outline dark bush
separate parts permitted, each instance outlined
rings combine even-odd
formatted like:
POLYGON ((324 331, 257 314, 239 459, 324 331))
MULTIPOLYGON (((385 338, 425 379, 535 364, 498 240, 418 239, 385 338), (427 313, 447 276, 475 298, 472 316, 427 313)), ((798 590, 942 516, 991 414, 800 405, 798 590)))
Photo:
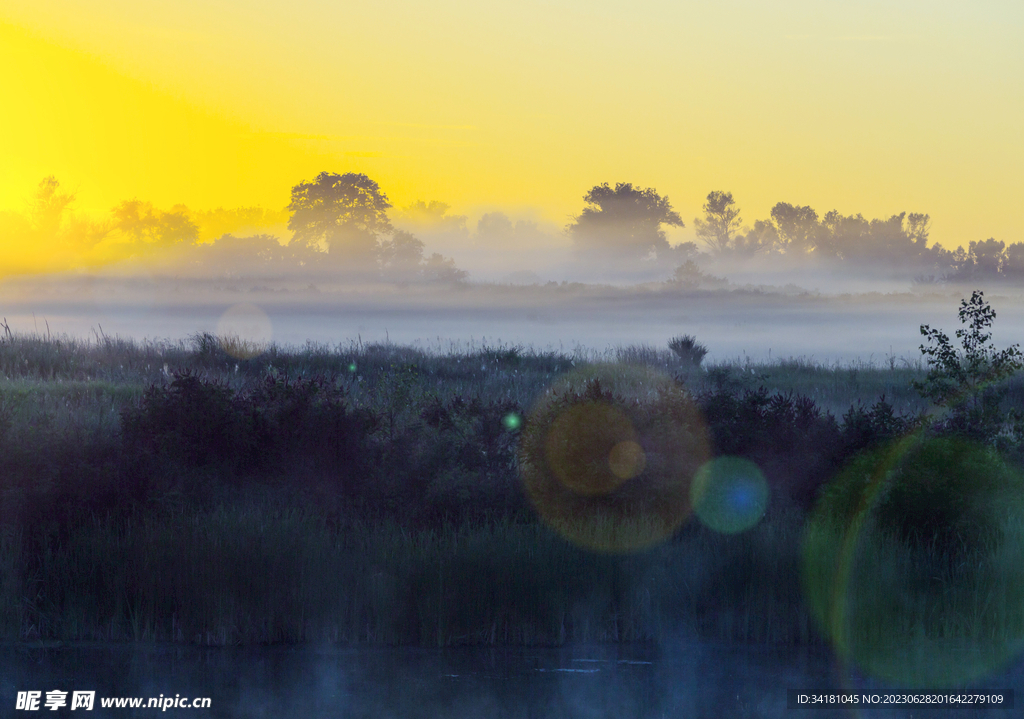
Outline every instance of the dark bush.
POLYGON ((953 555, 982 550, 1001 539, 1007 511, 1020 510, 1024 489, 1024 477, 1008 465, 991 449, 956 438, 931 438, 925 437, 896 442, 860 455, 832 482, 822 495, 822 510, 847 526, 859 515, 873 517, 877 531, 889 532, 916 547, 938 550, 942 554, 953 555))
POLYGON ((810 398, 788 394, 770 394, 763 386, 755 391, 745 390, 741 395, 728 390, 710 392, 697 397, 710 431, 714 454, 742 457, 755 462, 763 472, 776 499, 780 494, 801 506, 809 507, 822 484, 830 479, 843 455, 841 430, 831 414, 821 412, 810 398))
POLYGON ((269 377, 249 391, 236 390, 189 372, 177 374, 167 387, 151 386, 138 407, 126 410, 121 416, 126 454, 133 458, 142 479, 148 474, 164 475, 163 479, 171 479, 181 470, 192 470, 187 476, 229 481, 244 478, 263 480, 309 472, 332 478, 332 483, 350 495, 359 493, 358 486, 373 462, 369 436, 379 424, 370 410, 350 408, 343 390, 322 378, 292 380, 269 377))
POLYGON ((885 399, 885 394, 869 409, 860 404, 851 407, 843 417, 844 453, 851 454, 886 444, 907 434, 919 426, 919 418, 895 414, 893 407, 885 399))
POLYGON ((196 374, 188 371, 176 375, 167 387, 151 386, 145 394, 139 407, 127 410, 122 415, 123 436, 128 449, 163 457, 189 467, 226 463, 234 464, 249 454, 254 443, 253 428, 247 425, 244 409, 231 389, 217 382, 205 381, 196 374))
POLYGON ((668 343, 668 347, 685 363, 694 366, 699 366, 708 352, 708 348, 701 343, 697 342, 696 338, 690 335, 673 337, 668 343))

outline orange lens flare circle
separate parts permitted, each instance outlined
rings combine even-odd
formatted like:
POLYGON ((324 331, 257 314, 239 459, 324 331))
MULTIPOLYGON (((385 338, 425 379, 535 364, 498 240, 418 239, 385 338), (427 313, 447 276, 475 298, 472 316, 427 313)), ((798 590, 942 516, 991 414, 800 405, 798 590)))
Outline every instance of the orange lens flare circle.
POLYGON ((690 486, 699 467, 708 460, 710 452, 706 428, 692 399, 673 379, 648 368, 623 365, 595 365, 561 376, 535 405, 521 437, 518 459, 523 485, 540 517, 573 543, 595 550, 616 553, 636 551, 664 541, 686 520, 691 511, 690 486))

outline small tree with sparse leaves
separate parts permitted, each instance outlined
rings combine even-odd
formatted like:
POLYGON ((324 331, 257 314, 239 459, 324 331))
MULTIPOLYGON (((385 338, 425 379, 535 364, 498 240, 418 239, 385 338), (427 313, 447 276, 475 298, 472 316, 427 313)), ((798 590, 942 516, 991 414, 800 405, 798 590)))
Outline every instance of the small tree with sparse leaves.
POLYGON ((919 330, 928 340, 928 345, 921 344, 920 348, 930 368, 924 382, 915 381, 913 385, 922 396, 932 400, 937 406, 950 409, 944 423, 947 430, 981 439, 992 439, 1002 427, 1006 418, 1000 415, 999 403, 1006 391, 997 385, 1024 367, 1021 352, 1016 344, 1004 350, 996 350, 991 344, 990 328, 997 314, 984 299, 983 291, 975 290, 969 300, 962 300, 958 318, 967 327, 956 330, 955 335, 963 349, 955 348, 946 333, 923 324, 919 330))

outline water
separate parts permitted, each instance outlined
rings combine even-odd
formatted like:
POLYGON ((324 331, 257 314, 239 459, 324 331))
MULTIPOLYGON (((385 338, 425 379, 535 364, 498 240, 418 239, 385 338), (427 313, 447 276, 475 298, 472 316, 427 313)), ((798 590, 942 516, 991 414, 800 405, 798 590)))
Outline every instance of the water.
MULTIPOLYGON (((48 648, 5 645, 0 651, 0 704, 4 715, 39 716, 34 712, 14 712, 17 691, 41 690, 40 712, 47 716, 76 716, 79 711, 44 709, 46 692, 57 689, 71 691, 96 691, 94 716, 155 716, 159 709, 103 709, 101 697, 210 697, 210 709, 167 709, 167 715, 244 718, 307 719, 316 717, 373 718, 573 718, 658 719, 664 717, 816 717, 1013 716, 1018 709, 958 710, 911 707, 829 708, 788 708, 789 691, 812 694, 845 692, 885 694, 895 690, 840 666, 825 649, 800 650, 681 642, 674 644, 631 646, 583 646, 556 648, 473 648, 446 650, 323 647, 203 648, 168 645, 82 645, 48 648)), ((1024 668, 1016 666, 974 688, 999 691, 1024 688, 1024 668)))

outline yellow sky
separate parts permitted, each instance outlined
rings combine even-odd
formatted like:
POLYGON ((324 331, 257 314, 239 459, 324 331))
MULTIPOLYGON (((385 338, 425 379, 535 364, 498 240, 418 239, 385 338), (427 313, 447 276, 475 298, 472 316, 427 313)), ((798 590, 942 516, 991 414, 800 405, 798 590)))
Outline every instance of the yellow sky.
POLYGON ((710 189, 732 191, 748 222, 765 217, 777 200, 880 217, 904 210, 931 213, 934 238, 948 246, 991 236, 1010 242, 1024 240, 1017 208, 1024 191, 1024 9, 1020 2, 977 2, 954 10, 929 2, 839 3, 733 0, 716 3, 556 1, 504 3, 458 0, 395 2, 171 0, 0 0, 0 209, 20 210, 40 179, 53 173, 78 196, 77 208, 100 213, 133 196, 166 208, 180 201, 195 209, 259 204, 278 208, 287 203, 291 186, 323 170, 364 172, 376 179, 398 207, 418 199, 446 201, 459 213, 529 209, 561 225, 582 208, 582 195, 595 183, 628 181, 667 194, 689 226, 710 189))

